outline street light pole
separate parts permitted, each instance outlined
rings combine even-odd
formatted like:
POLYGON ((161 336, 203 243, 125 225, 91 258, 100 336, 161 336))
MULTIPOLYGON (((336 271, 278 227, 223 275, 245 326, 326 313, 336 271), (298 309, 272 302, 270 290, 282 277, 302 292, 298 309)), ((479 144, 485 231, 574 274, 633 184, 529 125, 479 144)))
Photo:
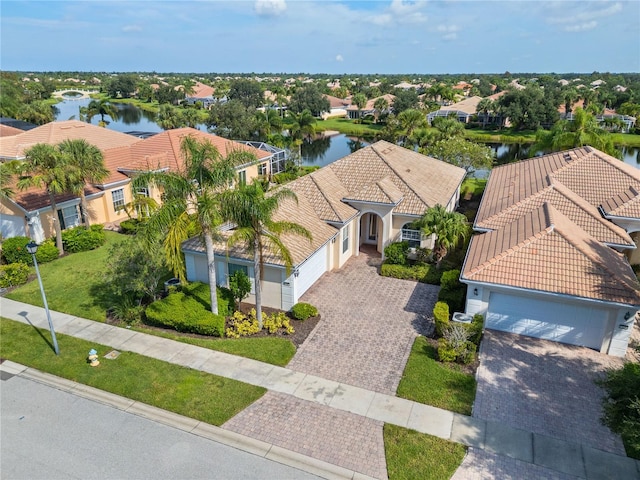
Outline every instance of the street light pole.
POLYGON ((56 336, 51 318, 45 293, 36 257, 36 253, 38 249, 38 245, 33 241, 26 245, 27 250, 32 256, 35 268, 43 301, 51 334, 53 342, 54 350, 56 355, 59 355, 59 349, 56 336))

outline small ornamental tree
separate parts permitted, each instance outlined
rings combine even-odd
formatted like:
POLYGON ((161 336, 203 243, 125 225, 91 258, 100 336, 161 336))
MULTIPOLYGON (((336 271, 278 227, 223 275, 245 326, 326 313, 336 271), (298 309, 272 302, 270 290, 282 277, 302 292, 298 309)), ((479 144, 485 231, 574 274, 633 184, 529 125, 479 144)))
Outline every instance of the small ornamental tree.
POLYGON ((233 296, 235 303, 235 310, 239 310, 239 305, 242 300, 247 297, 251 290, 251 282, 248 276, 241 270, 238 270, 229 277, 229 288, 233 296))

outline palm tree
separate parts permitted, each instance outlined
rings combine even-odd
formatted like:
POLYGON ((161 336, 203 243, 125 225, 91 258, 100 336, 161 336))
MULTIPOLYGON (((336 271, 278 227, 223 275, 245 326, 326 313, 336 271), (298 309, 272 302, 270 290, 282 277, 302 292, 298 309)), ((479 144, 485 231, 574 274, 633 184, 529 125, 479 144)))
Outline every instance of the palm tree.
POLYGON ((236 176, 234 166, 248 159, 238 160, 238 156, 246 155, 245 151, 238 155, 230 154, 225 159, 209 141, 201 142, 188 135, 182 142, 181 149, 184 159, 184 166, 180 171, 158 172, 149 171, 137 176, 132 183, 135 191, 153 184, 163 190, 163 203, 157 211, 153 212, 142 231, 145 238, 151 243, 160 236, 164 236, 164 246, 167 265, 179 279, 185 280, 186 276, 184 259, 181 249, 181 244, 195 233, 199 233, 204 241, 208 267, 208 277, 210 288, 211 312, 217 315, 218 311, 214 254, 214 241, 220 239, 217 228, 223 220, 220 214, 219 196, 221 191, 233 182, 236 176))
POLYGON ((298 155, 301 156, 301 146, 303 138, 309 137, 315 133, 315 125, 317 120, 307 108, 300 113, 298 115, 291 111, 287 111, 290 121, 292 123, 289 127, 290 136, 294 144, 298 145, 298 155))
POLYGON ((272 109, 268 109, 263 112, 261 111, 256 111, 256 120, 257 118, 260 134, 260 138, 267 141, 273 133, 280 133, 282 130, 282 120, 276 110, 272 109))
POLYGON ((427 122, 426 117, 421 111, 414 109, 407 109, 400 113, 397 117, 404 131, 407 138, 411 137, 413 131, 419 128, 426 126, 427 122))
POLYGON ((558 151, 588 145, 603 151, 610 155, 618 157, 620 154, 614 146, 611 133, 603 129, 599 126, 598 121, 593 115, 580 108, 576 108, 572 121, 563 120, 557 121, 550 131, 539 130, 536 135, 536 142, 530 150, 532 152, 541 150, 546 151, 558 151))
POLYGON ((86 114, 86 118, 87 122, 91 122, 91 120, 96 114, 101 116, 100 126, 105 126, 108 124, 104 118, 106 114, 114 120, 117 120, 118 116, 118 109, 111 103, 108 100, 102 99, 99 100, 91 100, 87 107, 86 114))
POLYGON ((66 162, 66 157, 62 154, 57 146, 41 143, 33 146, 25 152, 25 160, 21 167, 21 177, 18 182, 18 188, 23 190, 30 187, 44 187, 48 193, 52 211, 51 219, 56 233, 56 244, 60 254, 64 255, 61 226, 59 220, 55 195, 66 193, 70 192, 70 185, 75 184, 79 178, 75 169, 70 167, 66 162))
POLYGON ((495 102, 489 98, 481 99, 476 108, 476 113, 483 113, 483 129, 486 128, 488 121, 489 117, 489 113, 494 111, 495 106, 495 102))
POLYGON ((433 207, 428 208, 423 215, 417 222, 417 227, 426 235, 435 235, 434 246, 433 250, 436 260, 436 264, 438 267, 443 259, 451 248, 456 246, 460 241, 467 238, 470 232, 469 226, 466 217, 460 213, 447 211, 442 205, 438 204, 433 207))
POLYGON ((374 115, 375 123, 377 123, 379 118, 381 114, 389 108, 389 103, 386 98, 382 97, 378 97, 374 102, 374 115))
POLYGON ((264 272, 264 256, 266 250, 278 255, 283 259, 288 275, 293 262, 291 254, 281 237, 282 234, 291 233, 312 239, 311 233, 305 228, 297 223, 286 221, 278 221, 274 219, 279 206, 286 199, 291 199, 297 202, 297 198, 294 192, 285 188, 280 188, 267 196, 259 182, 243 185, 234 190, 228 190, 221 194, 222 216, 237 226, 227 241, 229 246, 243 241, 249 251, 253 255, 256 310, 256 315, 260 329, 262 329, 262 283, 264 272))
POLYGON ((10 161, 0 162, 0 199, 10 199, 13 197, 14 193, 12 185, 13 183, 14 177, 19 171, 21 162, 16 160, 12 160, 10 161))
POLYGON ((80 197, 81 218, 86 227, 90 227, 90 217, 86 200, 85 189, 86 183, 99 183, 105 180, 109 175, 110 171, 106 168, 101 150, 83 139, 67 139, 59 144, 59 151, 65 158, 65 163, 76 169, 76 183, 68 185, 71 190, 80 197))
POLYGON ((352 102, 357 106, 358 110, 358 118, 362 117, 361 116, 361 111, 363 110, 367 103, 367 97, 362 93, 358 93, 352 96, 352 102))

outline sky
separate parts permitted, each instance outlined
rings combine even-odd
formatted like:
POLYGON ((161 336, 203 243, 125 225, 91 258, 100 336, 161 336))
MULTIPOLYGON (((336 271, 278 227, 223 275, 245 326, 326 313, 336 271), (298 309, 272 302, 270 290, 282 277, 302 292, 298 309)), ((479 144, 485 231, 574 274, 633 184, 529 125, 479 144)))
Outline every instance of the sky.
POLYGON ((115 0, 50 1, 3 0, 0 4, 0 69, 12 71, 53 71, 223 73, 431 74, 528 72, 543 73, 640 72, 640 0, 612 1, 607 0, 501 1, 472 0, 378 1, 281 0, 197 1, 156 0, 119 1, 115 0))

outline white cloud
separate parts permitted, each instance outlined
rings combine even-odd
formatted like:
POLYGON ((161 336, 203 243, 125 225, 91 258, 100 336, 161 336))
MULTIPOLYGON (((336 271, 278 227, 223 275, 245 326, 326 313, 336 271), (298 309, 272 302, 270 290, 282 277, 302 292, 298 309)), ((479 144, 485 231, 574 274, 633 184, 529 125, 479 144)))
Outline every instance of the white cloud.
POLYGON ((122 27, 122 31, 125 32, 139 32, 143 30, 141 26, 137 25, 126 25, 122 27))
POLYGON ((450 41, 454 40, 458 38, 457 32, 460 31, 460 27, 453 25, 438 25, 435 29, 435 31, 443 34, 441 38, 446 41, 450 41))
POLYGON ((287 6, 285 0, 256 0, 254 8, 256 13, 260 16, 264 16, 268 17, 280 15, 282 13, 287 9, 287 6))
POLYGON ((339 55, 336 55, 335 60, 339 62, 343 62, 344 60, 343 56, 341 54, 337 54, 339 55))
POLYGON ((382 13, 369 16, 367 20, 376 25, 383 26, 401 24, 417 24, 427 22, 427 16, 421 11, 425 8, 426 2, 422 0, 413 2, 407 2, 403 0, 392 0, 390 6, 382 13))
MULTIPOLYGON (((609 5, 602 9, 603 2, 585 2, 580 5, 587 9, 579 12, 572 11, 568 12, 564 15, 554 16, 547 19, 548 23, 562 25, 563 30, 570 32, 580 32, 595 29, 598 24, 597 20, 609 16, 617 14, 623 10, 622 2, 605 2, 609 5)), ((560 8, 564 6, 561 2, 555 5, 560 8)))

